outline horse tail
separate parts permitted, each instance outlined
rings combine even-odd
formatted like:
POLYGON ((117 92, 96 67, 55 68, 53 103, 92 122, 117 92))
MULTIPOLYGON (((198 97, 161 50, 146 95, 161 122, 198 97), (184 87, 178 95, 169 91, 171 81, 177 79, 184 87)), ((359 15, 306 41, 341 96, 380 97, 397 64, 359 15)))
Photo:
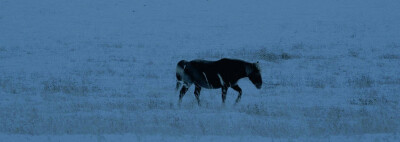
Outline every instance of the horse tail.
POLYGON ((175 91, 177 91, 180 87, 182 85, 181 81, 182 83, 182 78, 180 74, 177 72, 176 75, 177 80, 176 85, 175 91))
POLYGON ((177 91, 181 86, 183 81, 184 70, 186 66, 187 61, 183 60, 179 61, 181 62, 178 62, 176 69, 176 75, 177 81, 175 90, 177 91))

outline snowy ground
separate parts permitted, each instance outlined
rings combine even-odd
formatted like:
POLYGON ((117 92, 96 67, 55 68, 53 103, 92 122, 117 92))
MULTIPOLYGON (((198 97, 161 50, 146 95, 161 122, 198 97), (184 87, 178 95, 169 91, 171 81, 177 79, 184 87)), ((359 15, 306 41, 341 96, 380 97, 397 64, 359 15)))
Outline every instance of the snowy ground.
POLYGON ((270 140, 293 141, 400 141, 400 75, 400 0, 379 0, 285 0, 269 1, 209 0, 195 1, 179 0, 167 1, 163 0, 137 1, 120 0, 116 1, 104 0, 91 1, 71 0, 0 0, 0 141, 68 141, 77 139, 88 141, 216 141, 220 140, 239 141, 245 140, 260 141, 270 140), (246 78, 238 82, 244 92, 241 103, 233 106, 237 93, 228 89, 227 103, 222 106, 220 90, 201 90, 202 107, 197 106, 192 87, 183 99, 182 107, 177 105, 178 95, 175 91, 175 67, 179 60, 203 59, 217 60, 223 57, 237 58, 253 62, 260 61, 265 84, 259 91, 246 78))

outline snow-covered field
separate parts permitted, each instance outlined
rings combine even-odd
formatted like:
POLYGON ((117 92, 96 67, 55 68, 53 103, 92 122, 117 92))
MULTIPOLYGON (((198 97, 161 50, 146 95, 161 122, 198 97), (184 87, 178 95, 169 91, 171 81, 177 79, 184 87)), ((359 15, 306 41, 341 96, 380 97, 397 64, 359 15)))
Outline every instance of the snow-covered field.
POLYGON ((177 0, 144 0, 140 1, 122 0, 99 0, 93 1, 71 0, 0 0, 0 141, 191 141, 274 141, 400 141, 400 0, 279 0, 273 1, 251 0, 203 0, 199 1, 177 0), (225 106, 221 102, 221 90, 201 90, 202 107, 197 106, 192 87, 183 99, 182 106, 177 106, 178 94, 175 90, 175 69, 177 61, 197 59, 217 60, 224 57, 237 58, 251 62, 260 61, 264 83, 262 89, 257 90, 247 78, 238 82, 244 92, 240 104, 234 105, 237 92, 229 89, 225 106))

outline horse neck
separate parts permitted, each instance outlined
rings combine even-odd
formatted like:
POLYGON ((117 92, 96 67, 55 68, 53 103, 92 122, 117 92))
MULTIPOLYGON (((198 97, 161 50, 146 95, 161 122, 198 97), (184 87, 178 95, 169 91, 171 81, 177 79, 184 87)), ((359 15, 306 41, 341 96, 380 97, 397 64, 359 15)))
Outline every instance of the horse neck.
POLYGON ((253 69, 253 64, 249 63, 245 63, 244 67, 245 65, 245 76, 243 77, 249 77, 249 75, 253 72, 254 68, 253 69))

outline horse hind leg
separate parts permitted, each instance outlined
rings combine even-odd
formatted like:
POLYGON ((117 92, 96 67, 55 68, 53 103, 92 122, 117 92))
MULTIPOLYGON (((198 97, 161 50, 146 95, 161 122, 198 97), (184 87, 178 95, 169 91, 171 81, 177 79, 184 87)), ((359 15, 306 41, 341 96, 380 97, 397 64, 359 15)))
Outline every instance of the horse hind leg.
POLYGON ((200 99, 199 99, 201 88, 200 86, 196 85, 195 88, 194 94, 197 100, 199 107, 200 105, 200 99))
POLYGON ((181 87, 182 83, 179 81, 177 81, 175 91, 176 91, 181 87))
POLYGON ((188 88, 189 87, 183 86, 182 87, 180 91, 179 98, 179 105, 182 101, 182 99, 186 92, 187 92, 188 88))
POLYGON ((230 87, 239 93, 237 99, 236 98, 236 102, 237 104, 240 100, 242 95, 242 89, 237 85, 230 87))

